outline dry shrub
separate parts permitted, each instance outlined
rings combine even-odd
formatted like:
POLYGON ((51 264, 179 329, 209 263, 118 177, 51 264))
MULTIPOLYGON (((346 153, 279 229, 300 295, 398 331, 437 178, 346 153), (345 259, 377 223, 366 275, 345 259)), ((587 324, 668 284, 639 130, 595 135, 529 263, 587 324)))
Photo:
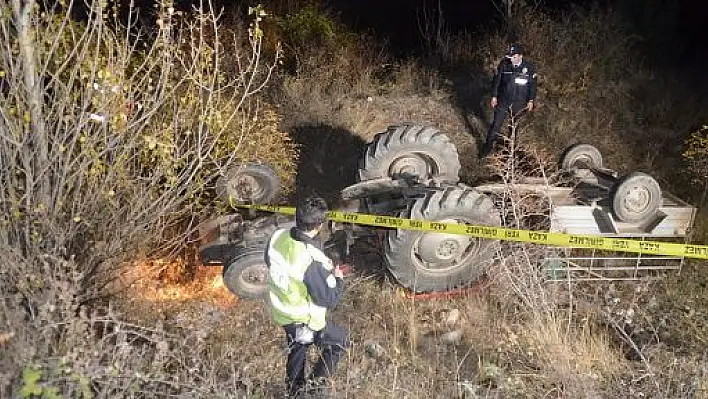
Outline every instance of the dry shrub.
MULTIPOLYGON (((541 105, 531 128, 533 135, 559 151, 574 142, 582 141, 594 144, 605 153, 613 155, 630 143, 627 130, 635 118, 630 97, 633 82, 626 78, 634 75, 638 65, 632 63, 633 45, 636 40, 627 30, 616 13, 595 7, 588 10, 574 9, 558 19, 538 12, 522 14, 518 23, 524 35, 521 39, 531 60, 536 63, 539 76, 539 99, 541 105)), ((627 158, 632 152, 617 155, 627 158)))
POLYGON ((527 245, 509 245, 501 251, 504 257, 491 274, 493 282, 490 293, 494 313, 502 317, 500 322, 501 350, 495 357, 498 363, 517 362, 523 365, 506 371, 517 379, 525 392, 533 396, 553 392, 562 397, 601 397, 605 384, 616 379, 627 367, 619 350, 610 340, 601 324, 582 310, 577 308, 576 299, 564 289, 546 283, 544 272, 538 262, 544 255, 545 249, 527 245), (519 369, 529 368, 537 370, 542 379, 528 378, 519 369))
POLYGON ((416 60, 411 59, 391 66, 392 71, 390 80, 382 82, 383 86, 383 90, 386 96, 397 97, 416 95, 431 95, 440 89, 440 79, 439 72, 435 69, 424 66, 416 60))
MULTIPOLYGON (((245 396, 263 391, 262 387, 254 386, 246 373, 232 368, 236 360, 246 360, 239 356, 238 341, 217 346, 212 339, 215 333, 206 326, 168 325, 160 321, 151 326, 139 325, 114 312, 111 307, 93 310, 79 303, 80 290, 77 278, 81 266, 65 261, 46 257, 40 260, 47 274, 53 269, 54 280, 42 291, 44 303, 27 306, 22 294, 5 296, 0 304, 0 321, 4 328, 10 328, 11 337, 2 344, 3 354, 0 365, 3 370, 1 393, 3 397, 73 397, 80 398, 103 397, 161 397, 168 395, 187 397, 223 397, 223 392, 230 392, 230 396, 245 396), (64 270, 74 272, 74 278, 68 277, 64 270)), ((19 257, 11 257, 15 266, 34 270, 38 269, 19 257)), ((214 321, 211 328, 218 326, 214 321)))
POLYGON ((424 95, 437 90, 439 79, 435 70, 423 67, 415 60, 391 62, 385 54, 383 44, 366 35, 358 36, 349 31, 326 10, 306 6, 283 17, 279 25, 281 38, 285 41, 285 56, 294 58, 294 66, 289 74, 282 76, 281 89, 275 96, 290 124, 295 126, 310 125, 326 125, 368 135, 398 120, 389 120, 385 109, 383 113, 375 99, 382 97, 389 99, 415 95, 424 95))
MULTIPOLYGON (((492 282, 487 311, 494 315, 486 318, 499 318, 496 324, 500 353, 487 355, 489 360, 498 363, 517 362, 538 372, 542 379, 528 378, 515 367, 504 372, 511 374, 512 386, 528 395, 534 396, 550 393, 570 397, 601 397, 606 381, 613 381, 625 368, 621 354, 604 334, 606 330, 587 310, 578 308, 578 299, 573 297, 573 288, 549 284, 542 262, 552 249, 536 245, 507 242, 502 244, 499 251, 500 261, 488 272, 492 282)), ((547 220, 551 204, 540 195, 530 195, 526 190, 514 188, 528 175, 545 177, 549 186, 554 175, 547 169, 552 163, 543 152, 537 152, 532 146, 512 145, 508 151, 498 154, 491 159, 491 163, 508 188, 497 196, 503 203, 505 223, 513 228, 548 229, 547 220), (542 219, 546 220, 545 224, 537 225, 542 219)))
POLYGON ((343 303, 333 313, 334 320, 350 328, 354 344, 345 360, 335 376, 335 385, 345 390, 349 397, 398 397, 404 395, 411 398, 438 397, 461 397, 462 393, 458 383, 464 381, 475 381, 477 370, 476 336, 464 334, 457 344, 445 343, 444 334, 460 329, 468 322, 468 303, 474 302, 473 298, 461 297, 452 299, 422 300, 406 297, 401 289, 388 282, 370 276, 350 279, 343 303), (452 310, 459 311, 459 318, 454 325, 448 325, 445 320, 452 310))
MULTIPOLYGON (((539 100, 541 105, 530 126, 533 136, 559 151, 574 142, 588 142, 598 147, 604 154, 608 165, 625 172, 640 168, 674 180, 680 167, 679 160, 683 139, 702 122, 701 115, 706 109, 706 102, 701 98, 694 98, 693 82, 683 82, 671 72, 657 73, 646 64, 636 49, 640 38, 633 34, 617 12, 595 6, 585 10, 573 9, 557 19, 539 12, 521 13, 517 22, 523 35, 520 39, 524 44, 530 59, 536 63, 539 75, 539 100)), ((498 46, 492 48, 503 49, 502 40, 497 40, 498 46)))
POLYGON ((212 203, 214 178, 237 161, 272 160, 283 176, 292 180, 295 150, 285 134, 277 130, 278 114, 257 98, 273 72, 278 59, 262 59, 258 11, 250 30, 233 31, 229 49, 220 44, 220 23, 205 1, 201 13, 181 15, 166 3, 156 9, 158 23, 148 38, 133 25, 123 26, 100 1, 91 2, 85 22, 75 22, 59 7, 40 10, 34 1, 1 4, 0 34, 7 45, 0 54, 2 89, 0 160, 3 169, 0 193, 0 252, 6 254, 0 276, 3 294, 0 317, 3 339, 0 390, 3 396, 51 395, 56 389, 71 396, 114 396, 137 388, 135 395, 151 396, 159 392, 193 392, 195 396, 211 396, 223 374, 191 375, 184 370, 219 370, 201 362, 204 347, 193 334, 170 335, 157 327, 128 326, 101 305, 112 293, 111 284, 131 259, 181 247, 195 224, 219 207, 212 203), (220 68, 226 53, 236 62, 238 73, 226 74, 220 68), (212 388, 198 387, 201 377, 214 382, 212 388))
MULTIPOLYGON (((647 141, 636 136, 647 137, 646 108, 640 106, 635 94, 638 89, 653 85, 653 77, 648 73, 635 52, 635 45, 639 39, 631 33, 617 12, 596 6, 584 9, 574 8, 559 15, 549 15, 538 9, 523 10, 513 23, 523 35, 517 39, 524 45, 527 59, 536 65, 538 73, 538 98, 536 111, 524 122, 528 127, 528 135, 552 152, 558 153, 575 142, 587 142, 596 146, 606 155, 607 163, 619 169, 635 167, 649 151, 639 147, 647 141)), ((467 78, 466 84, 456 89, 462 98, 476 104, 469 104, 475 113, 485 111, 492 76, 509 40, 501 33, 477 37, 469 33, 460 33, 450 40, 450 48, 446 53, 445 63, 453 70, 465 71, 467 78)), ((658 111, 658 101, 647 101, 647 105, 658 111)))
POLYGON ((347 97, 366 97, 371 95, 374 67, 382 62, 381 56, 376 54, 376 46, 372 38, 364 37, 360 38, 350 32, 327 10, 308 4, 298 9, 290 11, 278 19, 278 40, 283 42, 287 74, 283 76, 281 102, 291 109, 295 117, 299 113, 314 113, 313 118, 308 119, 308 115, 299 116, 305 123, 315 121, 330 114, 342 105, 341 101, 347 97))
POLYGON ((603 329, 594 330, 589 324, 577 327, 566 320, 558 320, 559 314, 548 316, 546 320, 536 323, 530 323, 519 326, 520 339, 527 351, 528 361, 540 369, 549 382, 555 384, 564 395, 570 397, 601 397, 601 390, 605 381, 612 381, 619 375, 627 370, 627 366, 621 354, 608 338, 603 329))
POLYGON ((372 50, 367 49, 363 40, 350 43, 345 47, 335 49, 326 47, 319 53, 313 50, 303 62, 307 66, 302 68, 294 75, 284 77, 282 83, 282 92, 279 96, 289 118, 294 125, 324 123, 337 127, 349 128, 351 123, 366 116, 357 116, 358 109, 353 107, 356 103, 367 105, 366 99, 376 94, 374 71, 383 63, 372 50))

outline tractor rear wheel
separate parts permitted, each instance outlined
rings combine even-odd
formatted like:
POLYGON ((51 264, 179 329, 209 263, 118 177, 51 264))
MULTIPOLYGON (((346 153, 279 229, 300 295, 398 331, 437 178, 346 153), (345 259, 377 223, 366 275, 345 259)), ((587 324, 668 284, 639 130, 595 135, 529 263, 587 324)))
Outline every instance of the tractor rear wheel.
POLYGON ((404 125, 390 127, 384 132, 376 135, 373 142, 367 147, 365 154, 360 163, 358 178, 362 181, 386 177, 397 178, 413 178, 428 179, 433 178, 452 183, 459 181, 459 172, 461 167, 457 151, 454 145, 447 136, 433 126, 404 125))
MULTIPOLYGON (((449 234, 399 229, 389 232, 385 246, 385 257, 390 271, 400 284, 416 292, 442 291, 474 282, 481 277, 487 267, 492 263, 497 245, 497 240, 482 239, 464 235, 449 234)), ((491 199, 485 195, 473 189, 451 187, 444 190, 431 192, 424 198, 417 199, 401 216, 406 218, 475 225, 500 226, 500 216, 491 199)))

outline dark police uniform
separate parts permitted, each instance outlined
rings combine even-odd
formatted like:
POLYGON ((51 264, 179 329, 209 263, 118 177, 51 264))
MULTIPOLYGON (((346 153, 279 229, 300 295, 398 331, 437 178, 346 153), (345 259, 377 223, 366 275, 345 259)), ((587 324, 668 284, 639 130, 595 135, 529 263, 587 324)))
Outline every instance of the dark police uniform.
POLYGON ((536 70, 533 64, 524 60, 517 66, 513 65, 510 59, 504 58, 497 67, 497 72, 494 78, 492 90, 492 96, 497 98, 497 104, 494 110, 494 116, 493 121, 487 134, 483 152, 489 152, 492 148, 500 135, 502 123, 511 115, 517 118, 526 107, 528 102, 535 100, 536 94, 536 70))

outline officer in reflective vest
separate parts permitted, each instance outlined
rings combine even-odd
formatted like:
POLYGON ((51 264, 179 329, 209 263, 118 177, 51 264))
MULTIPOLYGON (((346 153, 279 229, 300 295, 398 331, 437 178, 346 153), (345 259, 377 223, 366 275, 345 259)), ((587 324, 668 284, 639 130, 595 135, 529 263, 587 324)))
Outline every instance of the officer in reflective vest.
POLYGON ((487 134, 485 142, 480 152, 480 157, 484 157, 490 153, 501 134, 501 126, 506 119, 511 116, 513 124, 526 111, 533 111, 537 90, 535 65, 523 59, 523 50, 519 44, 512 44, 509 48, 505 58, 499 63, 494 79, 492 89, 492 96, 490 104, 494 111, 493 121, 487 134))
POLYGON ((289 395, 295 396, 304 391, 307 382, 320 389, 326 390, 327 380, 334 371, 337 363, 349 345, 348 330, 326 321, 327 310, 337 305, 343 292, 343 274, 322 251, 320 242, 315 239, 326 221, 327 205, 323 199, 316 197, 308 197, 296 207, 296 228, 277 230, 270 238, 265 256, 265 261, 269 268, 269 298, 271 313, 275 322, 284 328, 289 349, 286 367, 286 382, 289 395), (314 366, 310 375, 306 379, 305 372, 308 346, 314 344, 322 351, 318 361, 314 366))

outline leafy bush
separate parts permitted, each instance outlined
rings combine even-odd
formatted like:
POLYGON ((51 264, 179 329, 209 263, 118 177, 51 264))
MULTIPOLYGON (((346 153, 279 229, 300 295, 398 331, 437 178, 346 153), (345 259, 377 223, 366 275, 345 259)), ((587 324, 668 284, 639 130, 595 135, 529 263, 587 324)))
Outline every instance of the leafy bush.
POLYGON ((297 74, 316 68, 321 68, 326 65, 336 64, 337 58, 357 45, 357 37, 354 33, 349 31, 334 18, 318 6, 313 4, 307 4, 302 7, 276 19, 278 39, 284 44, 286 66, 293 72, 297 74))
MULTIPOLYGON (((49 360, 69 356, 72 363, 104 364, 103 353, 81 352, 80 337, 88 337, 89 325, 86 306, 111 294, 114 281, 129 260, 180 247, 199 221, 226 206, 212 200, 215 178, 237 161, 269 161, 288 183, 293 181, 296 148, 278 127, 279 114, 258 97, 276 69, 279 53, 269 60, 262 58, 261 8, 252 9, 252 22, 248 29, 224 30, 213 12, 205 7, 202 12, 184 16, 167 1, 158 5, 156 25, 150 36, 132 24, 122 25, 103 1, 90 2, 85 22, 76 22, 59 6, 42 10, 32 1, 0 4, 0 36, 6 45, 0 53, 1 89, 0 194, 0 251, 5 254, 0 279, 5 294, 0 302, 0 324, 12 330, 13 338, 3 345, 1 397, 18 383, 16 371, 28 366, 25 387, 36 394, 37 367, 46 367, 49 360), (221 68, 226 61, 233 64, 228 74, 221 68), (230 35, 230 41, 222 40, 223 34, 230 35)), ((112 392, 111 388, 94 384, 101 378, 89 368, 75 380, 52 376, 80 388, 84 377, 99 378, 91 382, 94 392, 112 392)), ((125 349, 138 358, 139 346, 125 349)), ((133 22, 137 11, 129 10, 133 22)))
POLYGON ((683 153, 683 158, 688 164, 688 170, 693 181, 698 184, 703 185, 705 190, 708 184, 708 125, 704 125, 698 130, 691 134, 685 142, 685 149, 683 153))

